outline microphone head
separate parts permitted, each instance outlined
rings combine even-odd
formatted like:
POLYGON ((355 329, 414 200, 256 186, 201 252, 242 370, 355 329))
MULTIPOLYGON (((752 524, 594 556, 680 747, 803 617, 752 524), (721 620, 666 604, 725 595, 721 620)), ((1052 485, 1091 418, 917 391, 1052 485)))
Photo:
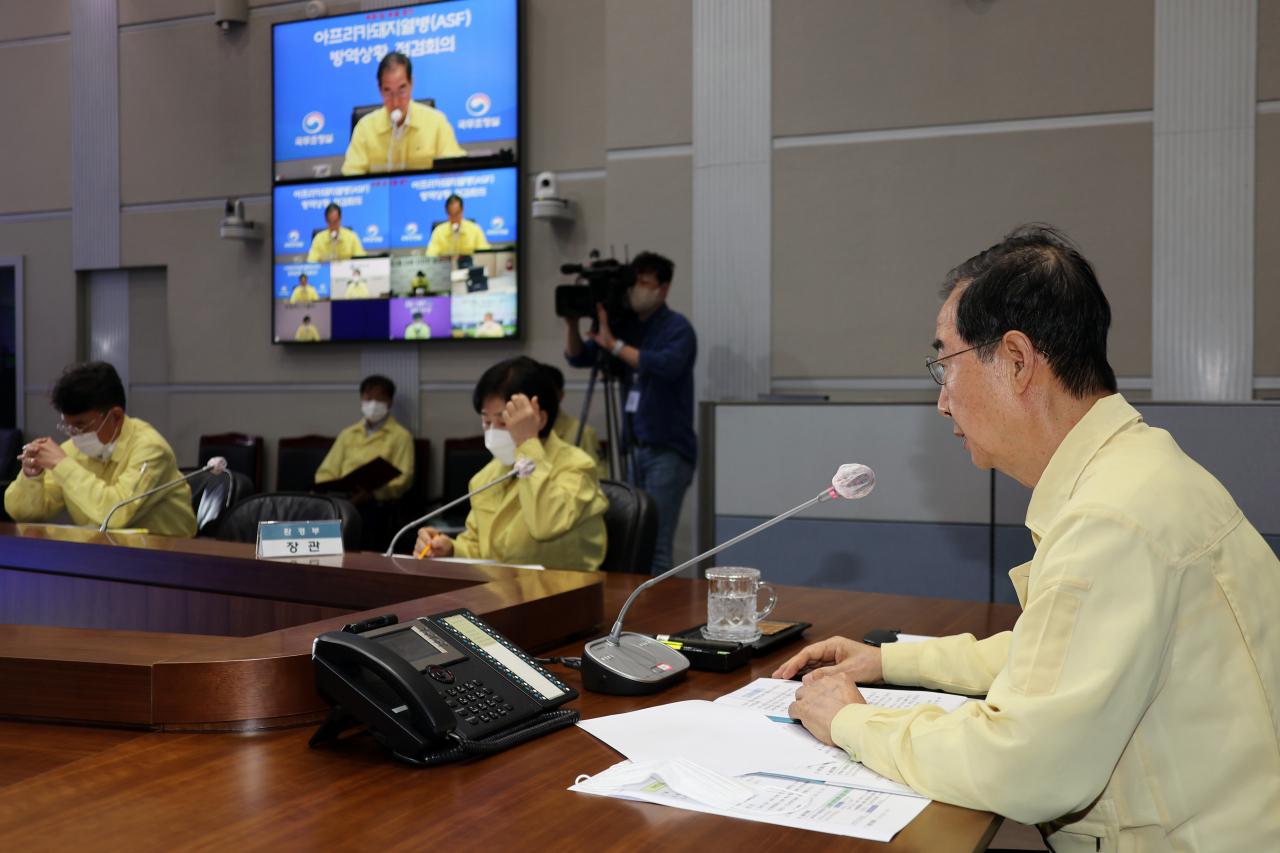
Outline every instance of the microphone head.
POLYGON ((849 499, 862 498, 871 491, 875 483, 875 476, 872 470, 865 465, 854 463, 847 463, 840 466, 836 474, 833 478, 831 492, 833 497, 838 496, 849 499))
POLYGON ((403 112, 398 109, 393 109, 390 114, 390 118, 393 125, 399 125, 403 116, 403 112))
POLYGON ((517 474, 517 477, 522 479, 527 478, 533 473, 536 467, 536 461, 526 458, 522 458, 516 461, 514 468, 517 474))
POLYGON ((222 473, 227 467, 228 463, 226 459, 222 457, 211 457, 206 466, 215 476, 222 473))

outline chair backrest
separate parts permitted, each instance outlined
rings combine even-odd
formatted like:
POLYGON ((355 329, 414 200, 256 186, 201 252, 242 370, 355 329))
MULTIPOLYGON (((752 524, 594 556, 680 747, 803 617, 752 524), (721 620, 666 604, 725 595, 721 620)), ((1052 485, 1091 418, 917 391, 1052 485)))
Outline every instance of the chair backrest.
MULTIPOLYGON (((383 106, 382 104, 372 104, 374 105, 358 106, 354 107, 352 111, 352 121, 351 126, 353 131, 360 120, 365 116, 375 111, 383 106)), ((430 107, 434 107, 435 103, 434 98, 422 98, 415 101, 430 107)))
POLYGON ((341 520, 344 546, 347 551, 360 551, 362 532, 361 519, 358 510, 347 501, 327 495, 277 492, 251 496, 233 506, 223 518, 218 528, 217 537, 221 541, 255 542, 259 521, 280 521, 341 520))
POLYGON ((251 436, 239 433, 227 433, 223 434, 201 436, 199 440, 198 459, 200 465, 206 464, 211 457, 221 456, 227 459, 229 468, 244 475, 250 479, 254 494, 261 491, 263 486, 263 472, 264 442, 261 436, 251 436))
MULTIPOLYGON (((446 439, 444 447, 442 502, 447 503, 468 493, 470 480, 492 460, 492 454, 484 445, 484 435, 471 437, 446 439)), ((450 511, 449 519, 465 518, 470 508, 469 500, 450 511)))
POLYGON ((0 480, 7 481, 14 480, 22 468, 17 458, 22 453, 23 435, 21 429, 0 429, 0 480))
POLYGON ((609 509, 603 514, 609 543, 601 571, 641 574, 650 574, 654 557, 658 524, 658 511, 656 501, 646 492, 622 481, 602 479, 599 486, 609 501, 609 509))
POLYGON ((292 438, 282 438, 278 440, 276 489, 280 492, 308 492, 315 481, 315 474, 334 442, 334 438, 314 435, 292 438))
POLYGON ((228 469, 223 473, 215 476, 208 472, 201 472, 187 480, 191 490, 192 507, 197 519, 197 537, 215 537, 220 523, 233 507, 254 493, 253 482, 242 473, 228 469))
POLYGON ((404 496, 408 499, 408 507, 411 512, 422 513, 429 501, 428 492, 429 484, 430 440, 414 438, 414 477, 410 491, 404 496))

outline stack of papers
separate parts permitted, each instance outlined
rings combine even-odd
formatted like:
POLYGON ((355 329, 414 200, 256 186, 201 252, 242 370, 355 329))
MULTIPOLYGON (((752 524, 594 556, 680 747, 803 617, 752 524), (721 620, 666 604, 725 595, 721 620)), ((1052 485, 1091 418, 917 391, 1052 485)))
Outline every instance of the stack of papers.
MULTIPOLYGON (((798 682, 763 678, 714 701, 684 701, 581 722, 577 725, 635 762, 680 757, 769 789, 732 810, 719 809, 688 799, 654 780, 616 790, 611 796, 859 838, 888 841, 922 811, 929 801, 905 786, 850 760, 844 750, 822 744, 786 713, 799 686, 798 682)), ((902 709, 932 702, 950 713, 969 700, 965 697, 919 691, 861 688, 868 704, 902 709)))

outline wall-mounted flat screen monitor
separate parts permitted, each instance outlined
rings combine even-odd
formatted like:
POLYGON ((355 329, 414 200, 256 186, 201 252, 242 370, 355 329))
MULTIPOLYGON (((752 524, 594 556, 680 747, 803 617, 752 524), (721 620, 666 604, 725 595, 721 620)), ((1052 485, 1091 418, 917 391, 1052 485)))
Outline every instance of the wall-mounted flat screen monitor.
POLYGON ((518 333, 518 169, 506 167, 277 185, 274 191, 273 254, 274 342, 374 341, 517 337, 518 333))
POLYGON ((274 174, 277 181, 319 179, 438 168, 464 168, 467 160, 514 162, 518 154, 519 87, 518 0, 445 0, 391 9, 278 24, 273 30, 274 118, 274 174), (383 64, 391 53, 408 60, 407 64, 395 59, 383 64))

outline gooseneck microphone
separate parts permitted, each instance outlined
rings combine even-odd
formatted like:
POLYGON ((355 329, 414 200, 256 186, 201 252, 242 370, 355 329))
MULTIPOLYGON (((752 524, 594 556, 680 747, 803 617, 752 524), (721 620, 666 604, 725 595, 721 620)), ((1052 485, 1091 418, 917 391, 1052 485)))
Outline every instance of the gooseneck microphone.
POLYGON ((524 479, 530 477, 536 467, 534 460, 525 458, 517 460, 512 471, 461 497, 407 524, 396 533, 383 557, 394 557, 393 550, 397 541, 404 533, 441 514, 445 511, 479 493, 513 477, 524 479))
POLYGON ((712 555, 724 550, 814 505, 839 497, 854 499, 863 497, 874 488, 875 474, 865 465, 850 463, 841 466, 828 488, 812 499, 641 584, 625 602, 609 634, 586 644, 582 658, 581 671, 584 687, 592 691, 618 695, 639 695, 655 692, 683 677, 689 666, 688 660, 678 651, 650 637, 640 634, 622 631, 623 620, 630 606, 643 591, 712 555))
POLYGON ((100 528, 100 532, 106 532, 110 519, 116 510, 127 504, 144 498, 182 482, 204 472, 211 472, 215 477, 227 469, 227 460, 222 457, 212 457, 205 466, 179 478, 117 503, 107 514, 100 528))

